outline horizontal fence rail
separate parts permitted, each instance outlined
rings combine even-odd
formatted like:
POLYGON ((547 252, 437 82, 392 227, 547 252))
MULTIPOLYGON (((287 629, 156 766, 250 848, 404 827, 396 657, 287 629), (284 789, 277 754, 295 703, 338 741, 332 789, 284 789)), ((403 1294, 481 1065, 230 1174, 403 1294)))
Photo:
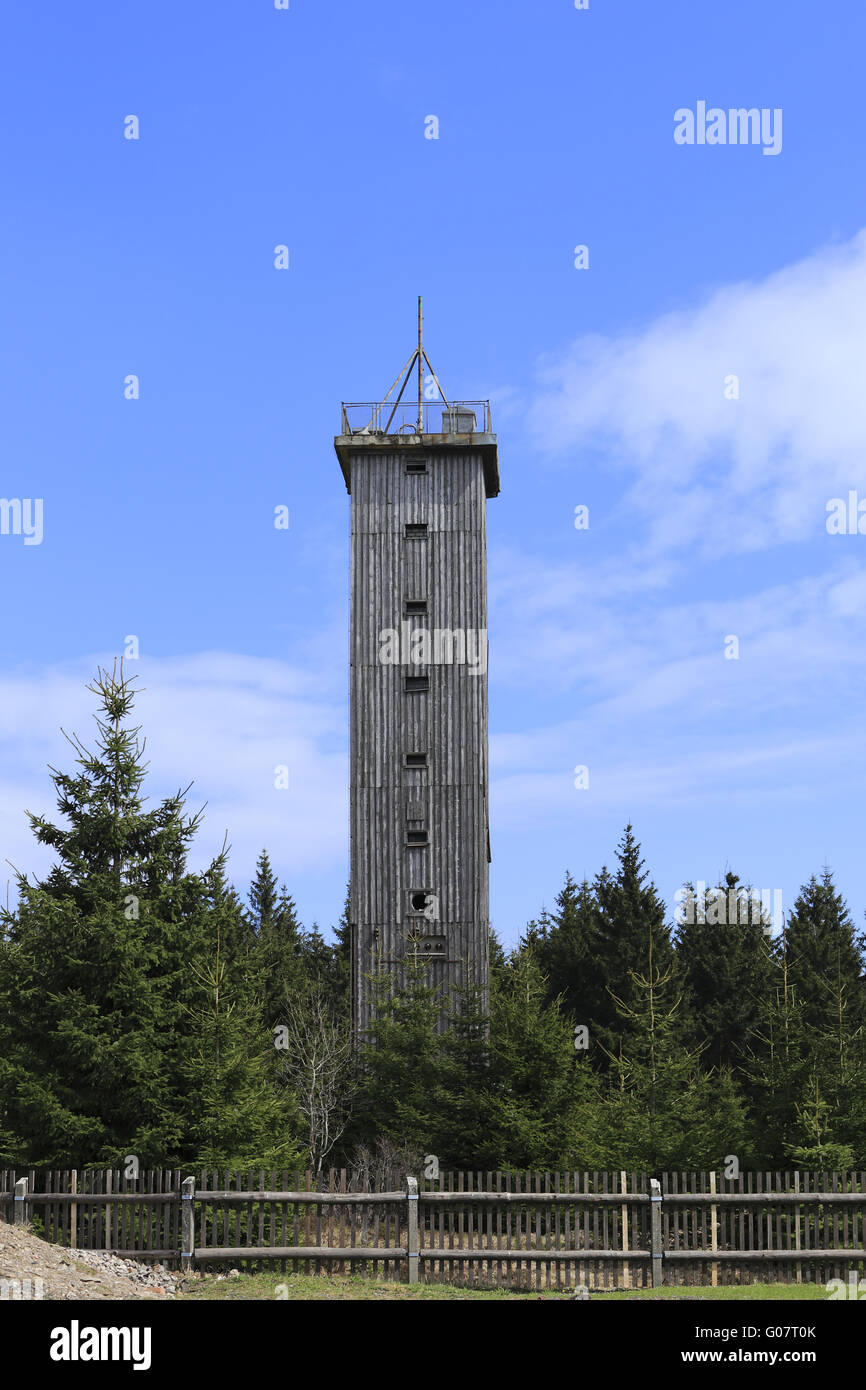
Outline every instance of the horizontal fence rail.
POLYGON ((375 1277, 480 1286, 610 1289, 676 1284, 776 1282, 824 1282, 866 1270, 866 1173, 746 1173, 731 1181, 712 1173, 668 1173, 656 1178, 636 1173, 441 1173, 437 1179, 392 1176, 383 1191, 353 1186, 345 1169, 324 1174, 201 1171, 197 1178, 177 1170, 150 1170, 132 1178, 116 1170, 30 1171, 0 1171, 0 1216, 32 1224, 45 1239, 70 1248, 110 1250, 124 1257, 206 1268, 229 1261, 240 1267, 289 1272, 366 1273, 375 1277))
POLYGON ((376 1203, 391 1203, 406 1201, 406 1191, 363 1193, 324 1192, 316 1190, 278 1191, 259 1191, 205 1190, 197 1189, 195 1195, 197 1200, 216 1200, 228 1204, 254 1201, 330 1205, 348 1205, 369 1204, 374 1197, 376 1203))
POLYGON ((494 1204, 525 1203, 535 1197, 550 1205, 574 1205, 577 1200, 583 1204, 605 1204, 614 1205, 645 1204, 651 1199, 648 1192, 630 1193, 577 1193, 551 1191, 538 1194, 523 1192, 497 1191, 425 1191, 420 1194, 420 1200, 429 1205, 442 1204, 450 1206, 494 1204))

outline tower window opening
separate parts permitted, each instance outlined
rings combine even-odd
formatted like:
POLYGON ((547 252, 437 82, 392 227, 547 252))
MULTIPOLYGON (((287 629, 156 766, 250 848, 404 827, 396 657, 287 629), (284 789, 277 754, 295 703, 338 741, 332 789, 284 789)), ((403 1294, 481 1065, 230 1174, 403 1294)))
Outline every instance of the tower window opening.
POLYGON ((420 768, 427 766, 427 754, 424 752, 407 752, 405 755, 405 763, 407 767, 420 768))
POLYGON ((428 833, 426 829, 407 830, 406 840, 407 846, 426 846, 429 842, 428 833))
POLYGON ((429 676, 424 675, 422 676, 408 676, 404 678, 404 690, 408 693, 415 693, 424 692, 429 690, 429 676))
POLYGON ((405 539, 424 539, 427 537, 428 529, 427 523, 405 523, 405 539))
POLYGON ((404 616, 422 615, 426 615, 428 610, 427 599, 406 599, 404 602, 404 616))
POLYGON ((414 459, 406 461, 406 475, 415 475, 426 474, 428 470, 427 459, 414 459))

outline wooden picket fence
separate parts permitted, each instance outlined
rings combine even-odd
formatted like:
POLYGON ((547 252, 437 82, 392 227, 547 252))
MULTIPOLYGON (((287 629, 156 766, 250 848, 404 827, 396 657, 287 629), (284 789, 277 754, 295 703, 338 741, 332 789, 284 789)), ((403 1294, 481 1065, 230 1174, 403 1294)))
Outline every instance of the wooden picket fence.
POLYGON ((826 1282, 866 1270, 866 1173, 745 1172, 735 1181, 713 1173, 666 1173, 657 1180, 644 1173, 440 1173, 435 1179, 394 1174, 387 1191, 352 1190, 346 1170, 331 1170, 316 1183, 310 1173, 201 1171, 194 1179, 180 1170, 142 1170, 135 1179, 117 1170, 35 1171, 0 1171, 0 1217, 31 1220, 43 1238, 70 1248, 111 1250, 122 1256, 218 1270, 226 1265, 278 1272, 364 1273, 376 1277, 480 1287, 614 1289, 666 1284, 737 1284, 757 1282, 826 1282))

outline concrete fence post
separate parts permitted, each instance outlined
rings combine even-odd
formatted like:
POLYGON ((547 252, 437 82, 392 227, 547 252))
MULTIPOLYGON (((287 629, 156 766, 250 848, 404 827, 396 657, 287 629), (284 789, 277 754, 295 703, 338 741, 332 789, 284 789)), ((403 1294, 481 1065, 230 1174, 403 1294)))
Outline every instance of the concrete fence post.
MULTIPOLYGON (((714 1203, 711 1207, 711 1226, 710 1230, 711 1250, 716 1251, 718 1247, 718 1205, 714 1203)), ((718 1286, 719 1263, 714 1260, 711 1264, 711 1286, 718 1286)), ((715 1195, 717 1191, 717 1176, 715 1170, 709 1173, 710 1192, 715 1195)))
POLYGON ((20 1178, 15 1184, 14 1195, 14 1224, 26 1224, 28 1219, 28 1200, 29 1186, 28 1177, 20 1178))
POLYGON ((654 1178, 650 1180, 651 1230, 652 1287, 662 1286, 664 1282, 661 1212, 662 1195, 660 1181, 654 1178))
POLYGON ((195 1253, 195 1235, 194 1212, 195 1190, 195 1176, 190 1176, 183 1180, 181 1197, 182 1203, 182 1241, 181 1264, 182 1269, 185 1273, 190 1269, 195 1253))
MULTIPOLYGON (((73 1201, 70 1205, 70 1222, 69 1226, 70 1248, 75 1249, 78 1243, 77 1236, 78 1214, 78 1204, 73 1201)), ((71 1172, 70 1191, 73 1194, 77 1194, 78 1188, 78 1173, 76 1169, 71 1172)))
POLYGON ((418 1181, 414 1176, 408 1175, 406 1180, 407 1186, 407 1243, 408 1265, 408 1283, 414 1284, 419 1282, 419 1223, 418 1212, 419 1204, 418 1181))
MULTIPOLYGON (((627 1202, 623 1202, 621 1209, 621 1238, 622 1248, 624 1252, 629 1249, 629 1211, 627 1202)), ((622 1270, 623 1288, 630 1288, 630 1267, 629 1262, 626 1258, 623 1262, 622 1270)), ((620 1171, 620 1190, 624 1196, 627 1192, 627 1171, 620 1171)))
MULTIPOLYGON (((109 1251, 113 1248, 115 1243, 112 1238, 112 1224, 113 1208, 110 1202, 107 1202, 105 1206, 104 1245, 105 1250, 109 1251)), ((111 1194, 113 1187, 112 1176, 112 1171, 108 1170, 105 1175, 105 1188, 106 1194, 111 1194)))

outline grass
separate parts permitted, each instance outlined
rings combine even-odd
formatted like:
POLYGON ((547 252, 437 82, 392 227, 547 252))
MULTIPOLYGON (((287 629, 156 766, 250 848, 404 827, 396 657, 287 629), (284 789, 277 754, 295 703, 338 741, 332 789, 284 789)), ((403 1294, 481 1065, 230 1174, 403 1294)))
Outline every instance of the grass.
POLYGON ((675 1300, 754 1301, 827 1301, 830 1295, 823 1284, 766 1284, 709 1287, 689 1286, 665 1286, 655 1289, 617 1291, 601 1295, 606 1300, 621 1300, 625 1299, 642 1300, 652 1299, 675 1300))
MULTIPOLYGON (((425 1284, 411 1285, 355 1276, 310 1276, 269 1272, 219 1279, 212 1277, 194 1281, 193 1286, 178 1298, 191 1301, 308 1300, 334 1301, 359 1300, 381 1301, 478 1300, 486 1301, 570 1300, 574 1290, 545 1290, 473 1289, 444 1284, 425 1284)), ((649 1300, 782 1301, 826 1301, 829 1295, 823 1284, 754 1284, 722 1287, 673 1286, 651 1289, 591 1292, 591 1301, 649 1300)))
POLYGON ((479 1299, 488 1301, 538 1296, 525 1294, 515 1294, 505 1289, 473 1290, 446 1285, 410 1285, 354 1276, 324 1276, 282 1275, 278 1273, 264 1273, 220 1280, 210 1278, 195 1282, 195 1287, 177 1297, 187 1300, 224 1300, 228 1301, 261 1300, 274 1301, 284 1297, 290 1300, 362 1300, 381 1301, 479 1299))

